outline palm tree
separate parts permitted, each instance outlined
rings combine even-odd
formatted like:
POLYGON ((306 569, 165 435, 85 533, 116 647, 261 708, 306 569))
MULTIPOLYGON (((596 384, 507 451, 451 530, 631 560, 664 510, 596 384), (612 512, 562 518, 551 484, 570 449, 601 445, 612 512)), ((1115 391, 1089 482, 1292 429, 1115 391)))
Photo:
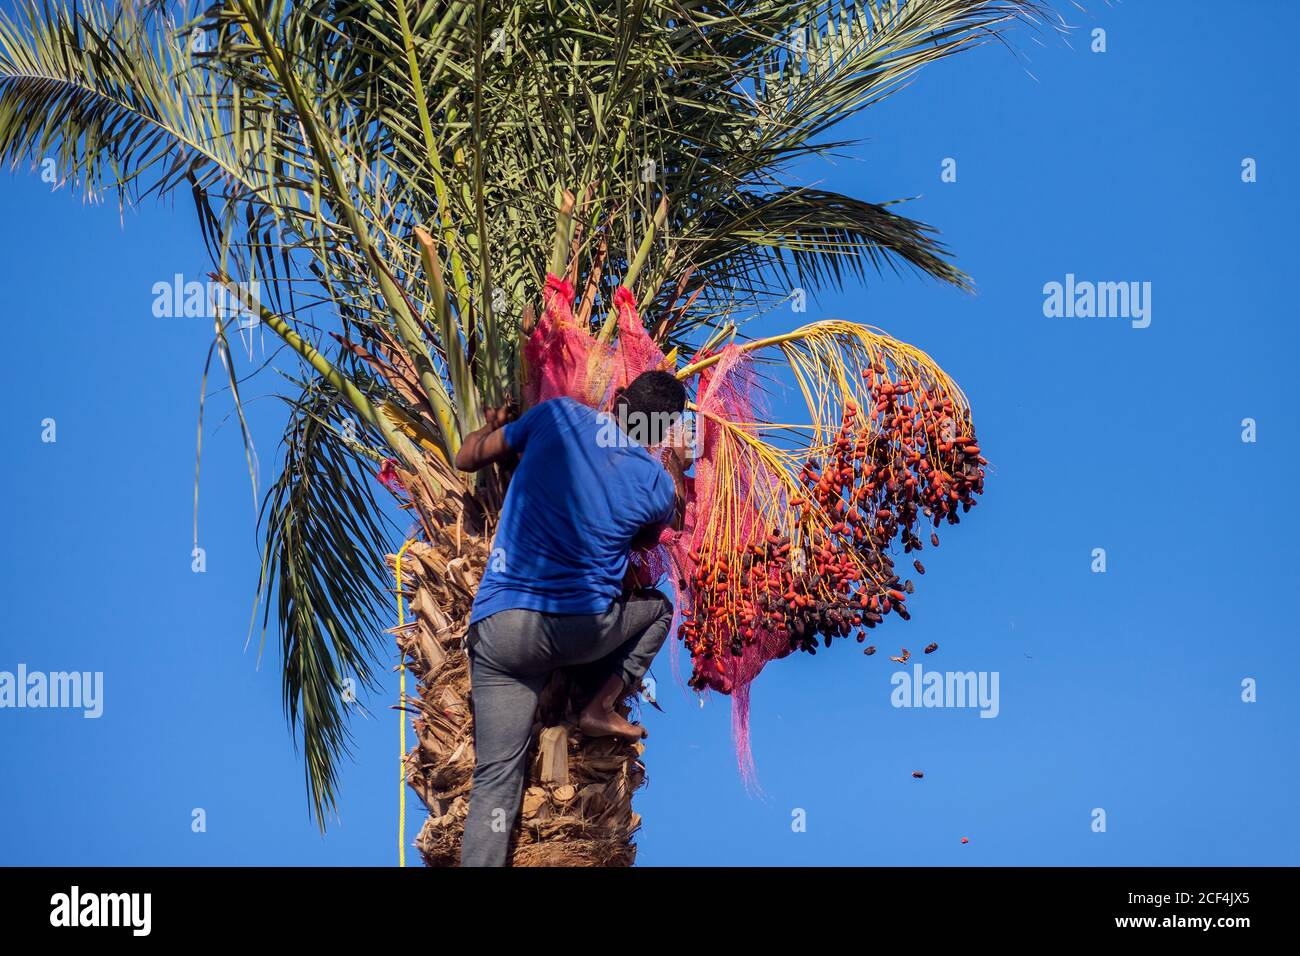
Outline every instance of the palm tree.
MULTIPOLYGON (((23 2, 0 22, 0 155, 12 163, 54 156, 67 182, 128 202, 185 191, 193 198, 216 280, 243 298, 215 315, 211 355, 221 359, 238 411, 240 378, 230 339, 242 310, 281 338, 293 355, 282 461, 261 505, 263 636, 275 611, 287 718, 302 744, 311 803, 321 825, 335 809, 339 758, 348 752, 349 685, 372 683, 397 568, 413 618, 394 632, 418 692, 405 700, 418 742, 406 757, 406 780, 431 812, 417 842, 428 864, 455 863, 473 763, 470 687, 461 637, 509 474, 498 469, 464 477, 449 466, 463 436, 481 425, 485 407, 540 398, 535 349, 562 327, 569 348, 607 358, 627 342, 689 383, 703 434, 691 528, 647 559, 646 568, 672 571, 697 685, 739 697, 765 662, 907 611, 888 542, 919 550, 916 517, 954 520, 983 487, 968 406, 959 389, 922 353, 864 325, 824 321, 759 341, 744 335, 743 321, 798 294, 906 267, 963 289, 969 284, 928 227, 883 204, 790 183, 790 163, 839 145, 825 136, 836 123, 896 91, 921 67, 1038 16, 1031 0, 738 0, 702 3, 686 0, 222 0, 179 14, 163 3, 23 2), (769 358, 784 363, 807 398, 808 421, 782 426, 756 418, 745 399, 769 358), (408 512, 416 532, 402 549, 376 492, 375 470, 408 512), (730 600, 760 580, 784 592, 730 600), (778 569, 792 547, 816 568, 778 569)), ((645 777, 640 745, 582 738, 568 723, 578 692, 558 674, 538 714, 539 748, 515 842, 514 863, 632 863, 633 793, 645 777)), ((617 370, 587 382, 592 402, 617 370)))

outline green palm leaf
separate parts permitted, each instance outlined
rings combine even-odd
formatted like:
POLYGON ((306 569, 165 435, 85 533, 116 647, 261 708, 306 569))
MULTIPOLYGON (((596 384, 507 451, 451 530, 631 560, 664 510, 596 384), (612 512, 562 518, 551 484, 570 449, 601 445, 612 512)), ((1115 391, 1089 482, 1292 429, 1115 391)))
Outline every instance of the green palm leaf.
POLYGON ((297 398, 285 399, 291 412, 282 443, 283 459, 277 479, 264 498, 259 526, 265 540, 257 600, 264 605, 262 642, 274 606, 281 639, 283 702, 292 731, 300 731, 313 812, 321 824, 335 808, 338 757, 349 753, 348 709, 356 705, 359 688, 373 685, 372 661, 384 653, 381 637, 389 611, 383 556, 394 529, 373 494, 376 436, 364 422, 354 419, 339 395, 318 380, 302 384, 297 398))

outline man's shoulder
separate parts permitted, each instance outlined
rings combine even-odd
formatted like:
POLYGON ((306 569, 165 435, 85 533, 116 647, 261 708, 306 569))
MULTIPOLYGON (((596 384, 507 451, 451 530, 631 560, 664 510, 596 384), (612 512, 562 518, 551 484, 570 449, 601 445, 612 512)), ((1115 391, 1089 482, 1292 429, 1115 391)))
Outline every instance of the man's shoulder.
POLYGON ((555 413, 564 415, 571 418, 595 418, 597 414, 596 410, 572 397, 566 395, 562 395, 547 400, 539 404, 539 408, 547 408, 555 413))
POLYGON ((552 426, 556 423, 578 424, 584 421, 587 415, 594 415, 594 412, 576 400, 567 396, 558 396, 540 402, 529 408, 523 417, 531 419, 534 424, 545 423, 552 426))

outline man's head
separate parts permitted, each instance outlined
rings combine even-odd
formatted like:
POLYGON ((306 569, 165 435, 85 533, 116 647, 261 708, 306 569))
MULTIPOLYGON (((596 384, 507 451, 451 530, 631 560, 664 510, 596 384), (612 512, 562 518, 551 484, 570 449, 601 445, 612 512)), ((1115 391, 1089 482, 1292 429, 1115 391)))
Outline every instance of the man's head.
POLYGON ((663 441, 668 429, 679 420, 686 403, 686 388, 672 373, 657 370, 644 372, 616 394, 615 412, 620 424, 633 440, 645 445, 656 445, 663 441))

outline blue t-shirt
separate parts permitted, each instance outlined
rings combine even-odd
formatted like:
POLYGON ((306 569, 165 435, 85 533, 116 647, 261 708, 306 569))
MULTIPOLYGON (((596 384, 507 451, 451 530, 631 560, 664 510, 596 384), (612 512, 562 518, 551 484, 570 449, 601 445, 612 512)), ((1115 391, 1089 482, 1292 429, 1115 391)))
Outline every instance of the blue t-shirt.
POLYGON ((471 611, 470 624, 507 609, 527 609, 558 614, 597 614, 605 611, 622 590, 631 541, 643 526, 671 521, 675 509, 674 485, 665 468, 644 449, 630 440, 611 417, 566 397, 542 402, 505 427, 505 442, 522 457, 508 487, 490 557, 471 611))

